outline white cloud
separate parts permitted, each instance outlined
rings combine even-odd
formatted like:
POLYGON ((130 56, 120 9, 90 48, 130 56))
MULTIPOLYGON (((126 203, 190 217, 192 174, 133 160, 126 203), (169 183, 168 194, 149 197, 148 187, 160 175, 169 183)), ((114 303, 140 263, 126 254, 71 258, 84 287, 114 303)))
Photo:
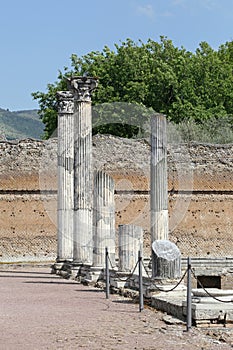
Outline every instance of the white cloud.
POLYGON ((183 5, 186 1, 187 0, 172 0, 171 3, 171 4, 175 6, 179 5, 183 5))
POLYGON ((214 9, 216 6, 216 1, 214 0, 203 0, 200 2, 200 6, 201 5, 207 9, 210 10, 214 9))
POLYGON ((161 15, 159 16, 164 17, 172 17, 173 15, 173 13, 168 11, 161 13, 161 15))
POLYGON ((137 12, 141 15, 151 18, 155 17, 154 16, 154 10, 151 4, 148 4, 144 6, 140 6, 140 4, 137 8, 137 12))
POLYGON ((176 6, 181 6, 186 8, 190 8, 194 6, 196 6, 204 8, 208 10, 212 10, 217 7, 215 6, 217 5, 216 0, 196 0, 196 4, 188 0, 171 0, 171 5, 176 6))

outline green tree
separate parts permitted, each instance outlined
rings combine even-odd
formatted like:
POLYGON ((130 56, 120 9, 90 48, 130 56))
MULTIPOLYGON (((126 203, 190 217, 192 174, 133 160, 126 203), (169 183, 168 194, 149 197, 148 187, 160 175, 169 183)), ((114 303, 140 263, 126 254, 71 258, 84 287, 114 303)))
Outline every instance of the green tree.
POLYGON ((146 108, 150 110, 166 114, 169 120, 179 123, 187 121, 195 121, 200 124, 213 117, 218 118, 233 114, 233 41, 222 45, 217 51, 211 48, 206 42, 202 42, 193 54, 183 48, 178 48, 173 45, 172 41, 162 36, 159 43, 150 39, 144 44, 141 40, 137 43, 129 39, 119 45, 115 44, 115 50, 110 50, 106 45, 101 52, 91 52, 81 57, 74 54, 71 57, 71 70, 64 68, 64 73, 59 72, 58 80, 53 84, 48 84, 46 93, 36 92, 31 95, 39 101, 39 112, 45 125, 45 138, 49 137, 56 127, 57 110, 56 101, 56 91, 61 90, 66 90, 66 78, 73 75, 83 75, 86 71, 92 76, 99 76, 99 84, 93 95, 93 105, 99 106, 97 115, 98 122, 95 128, 94 132, 112 133, 121 136, 131 137, 139 132, 148 114, 145 109, 141 112, 140 108, 146 108), (140 122, 138 127, 128 125, 125 121, 125 115, 130 111, 128 107, 120 111, 118 102, 138 106, 136 114, 137 118, 141 115, 142 123, 140 122), (112 108, 109 104, 114 104, 114 123, 106 124, 106 116, 112 108))

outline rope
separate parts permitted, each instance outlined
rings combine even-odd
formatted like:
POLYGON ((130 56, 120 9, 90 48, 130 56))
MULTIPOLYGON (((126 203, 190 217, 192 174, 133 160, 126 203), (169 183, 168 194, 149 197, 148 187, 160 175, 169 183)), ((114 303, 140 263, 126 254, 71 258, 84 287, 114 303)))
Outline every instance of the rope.
POLYGON ((185 277, 185 276, 187 272, 187 269, 181 278, 179 282, 178 280, 178 283, 172 288, 168 290, 164 290, 160 288, 154 283, 151 284, 158 290, 162 292, 166 292, 166 293, 170 292, 174 290, 178 287, 185 277))
MULTIPOLYGON (((133 270, 127 278, 128 279, 121 279, 119 276, 118 279, 123 282, 127 282, 133 275, 136 269, 139 262, 139 260, 138 260, 133 270)), ((112 269, 114 268, 110 258, 109 259, 109 255, 107 255, 107 257, 112 269)))
POLYGON ((138 265, 139 261, 140 260, 138 260, 133 270, 130 274, 126 279, 122 279, 119 277, 116 278, 120 279, 118 280, 124 282, 128 282, 133 275, 138 265))
POLYGON ((231 300, 222 300, 214 296, 209 292, 207 290, 198 279, 195 274, 192 268, 191 271, 194 277, 197 281, 201 287, 206 293, 208 296, 216 300, 217 301, 224 303, 232 303, 233 301, 231 300))
POLYGON ((187 269, 181 278, 176 285, 172 288, 168 290, 164 290, 161 288, 160 288, 154 283, 152 279, 149 275, 147 271, 143 261, 142 260, 142 264, 144 268, 145 272, 146 272, 149 279, 152 284, 158 291, 164 292, 168 293, 166 292, 170 292, 174 290, 178 287, 185 277, 188 270, 187 269))

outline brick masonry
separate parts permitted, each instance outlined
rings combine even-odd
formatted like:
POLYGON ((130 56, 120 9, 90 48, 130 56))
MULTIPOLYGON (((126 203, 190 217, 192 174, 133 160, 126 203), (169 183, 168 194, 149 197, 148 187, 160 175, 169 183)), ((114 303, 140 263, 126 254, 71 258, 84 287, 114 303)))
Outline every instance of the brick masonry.
MULTIPOLYGON (((233 243, 233 145, 214 145, 193 143, 179 145, 173 144, 168 146, 168 186, 170 229, 170 239, 177 244, 181 251, 183 256, 220 257, 233 257, 233 243)), ((47 141, 43 141, 27 139, 14 142, 0 141, 0 245, 0 261, 5 262, 17 261, 54 260, 56 256, 56 192, 57 188, 56 165, 57 158, 56 154, 57 142, 55 138, 47 141)), ((149 186, 150 148, 147 140, 124 139, 111 136, 96 135, 93 139, 93 155, 95 169, 104 170, 115 179, 116 227, 120 224, 134 223, 143 227, 144 231, 144 255, 150 255, 149 214, 149 186)))

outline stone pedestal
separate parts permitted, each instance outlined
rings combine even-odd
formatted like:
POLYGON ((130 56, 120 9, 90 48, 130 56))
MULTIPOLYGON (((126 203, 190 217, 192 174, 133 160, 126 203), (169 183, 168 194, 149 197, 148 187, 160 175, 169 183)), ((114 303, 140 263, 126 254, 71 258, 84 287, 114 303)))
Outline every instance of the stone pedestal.
POLYGON ((140 250, 142 254, 143 240, 143 230, 141 227, 133 225, 119 225, 119 271, 123 272, 127 272, 131 273, 133 270, 138 260, 138 251, 140 250))
POLYGON ((74 139, 73 135, 74 129, 74 121, 73 117, 74 109, 74 97, 72 93, 67 91, 62 91, 57 93, 58 101, 58 203, 57 213, 58 223, 57 234, 58 238, 57 251, 57 263, 54 267, 55 269, 60 270, 64 262, 71 261, 73 260, 73 217, 74 195, 74 185, 73 181, 74 173, 74 139))
POLYGON ((94 247, 93 262, 93 266, 102 268, 105 267, 105 249, 107 246, 109 258, 113 266, 115 266, 115 215, 114 192, 114 180, 108 175, 101 171, 95 172, 94 187, 94 220, 93 224, 94 232, 94 247))
POLYGON ((181 254, 179 250, 175 244, 167 240, 157 240, 152 243, 152 248, 153 260, 154 264, 153 269, 154 276, 159 279, 176 279, 180 278, 181 274, 181 254))
POLYGON ((91 95, 92 91, 96 88, 97 82, 95 78, 87 77, 74 77, 69 79, 69 87, 74 96, 74 233, 73 260, 75 265, 79 264, 92 265, 93 259, 93 181, 92 158, 92 118, 91 95))

